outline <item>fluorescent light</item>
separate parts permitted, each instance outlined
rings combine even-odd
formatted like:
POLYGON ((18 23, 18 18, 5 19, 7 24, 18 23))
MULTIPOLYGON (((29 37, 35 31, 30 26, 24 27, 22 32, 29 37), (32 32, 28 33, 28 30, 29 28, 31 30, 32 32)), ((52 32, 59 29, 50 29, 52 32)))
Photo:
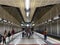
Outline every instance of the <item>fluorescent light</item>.
POLYGON ((31 25, 34 26, 36 24, 31 25))
POLYGON ((27 10, 29 10, 30 4, 30 0, 25 0, 26 11, 27 10))
POLYGON ((3 18, 0 18, 0 22, 2 19, 3 18))
POLYGON ((55 16, 57 17, 54 17, 54 20, 59 19, 59 16, 55 16))
POLYGON ((22 23, 21 26, 24 26, 22 23))
POLYGON ((26 16, 29 17, 29 12, 26 12, 26 16))
POLYGON ((9 20, 8 23, 11 23, 9 20))
POLYGON ((52 21, 53 20, 49 19, 48 22, 52 21))
POLYGON ((7 22, 7 20, 2 20, 5 22, 7 22))
POLYGON ((27 24, 27 28, 29 25, 30 24, 27 24))

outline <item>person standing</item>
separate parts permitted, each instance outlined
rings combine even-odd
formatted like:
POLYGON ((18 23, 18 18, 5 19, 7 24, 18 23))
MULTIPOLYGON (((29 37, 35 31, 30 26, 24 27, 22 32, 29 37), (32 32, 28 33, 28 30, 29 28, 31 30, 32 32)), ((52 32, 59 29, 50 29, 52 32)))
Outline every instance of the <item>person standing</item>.
POLYGON ((44 40, 47 40, 47 29, 45 29, 44 34, 44 40))
POLYGON ((6 43, 7 31, 5 29, 3 37, 3 44, 7 44, 6 43))
POLYGON ((25 30, 23 31, 22 32, 22 38, 24 38, 26 33, 25 34, 25 30))
POLYGON ((9 30, 8 34, 8 38, 10 42, 10 38, 11 34, 9 30))
POLYGON ((13 39, 13 36, 15 33, 14 29, 12 29, 11 33, 13 39))
POLYGON ((12 29, 12 35, 16 34, 15 33, 14 29, 12 29))

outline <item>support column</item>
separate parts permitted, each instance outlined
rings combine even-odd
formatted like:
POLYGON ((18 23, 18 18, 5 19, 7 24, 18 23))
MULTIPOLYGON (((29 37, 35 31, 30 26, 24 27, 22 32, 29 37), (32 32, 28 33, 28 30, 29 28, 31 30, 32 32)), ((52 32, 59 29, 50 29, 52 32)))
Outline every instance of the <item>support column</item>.
POLYGON ((57 35, 59 35, 59 21, 57 19, 57 35))
POLYGON ((50 22, 51 33, 52 35, 52 24, 50 22))

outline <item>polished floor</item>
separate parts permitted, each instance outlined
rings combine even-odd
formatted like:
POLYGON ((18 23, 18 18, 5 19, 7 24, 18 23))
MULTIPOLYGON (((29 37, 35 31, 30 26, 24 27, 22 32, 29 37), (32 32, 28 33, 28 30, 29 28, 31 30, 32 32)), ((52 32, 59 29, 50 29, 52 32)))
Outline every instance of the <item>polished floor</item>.
MULTIPOLYGON (((15 38, 11 41, 10 41, 8 45, 60 45, 60 41, 57 40, 50 37, 49 36, 45 42, 44 37, 42 34, 41 34, 34 32, 34 33, 31 37, 30 39, 26 38, 27 37, 23 38, 22 37, 22 32, 15 34, 13 38, 15 38)), ((8 43, 8 40, 7 41, 8 43)))

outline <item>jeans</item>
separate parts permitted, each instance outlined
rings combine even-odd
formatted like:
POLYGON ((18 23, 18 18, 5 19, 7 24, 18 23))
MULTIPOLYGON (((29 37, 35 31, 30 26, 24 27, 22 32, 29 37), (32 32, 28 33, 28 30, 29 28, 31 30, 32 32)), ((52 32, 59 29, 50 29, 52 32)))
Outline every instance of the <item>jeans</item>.
POLYGON ((44 35, 44 40, 47 40, 47 35, 44 35))

